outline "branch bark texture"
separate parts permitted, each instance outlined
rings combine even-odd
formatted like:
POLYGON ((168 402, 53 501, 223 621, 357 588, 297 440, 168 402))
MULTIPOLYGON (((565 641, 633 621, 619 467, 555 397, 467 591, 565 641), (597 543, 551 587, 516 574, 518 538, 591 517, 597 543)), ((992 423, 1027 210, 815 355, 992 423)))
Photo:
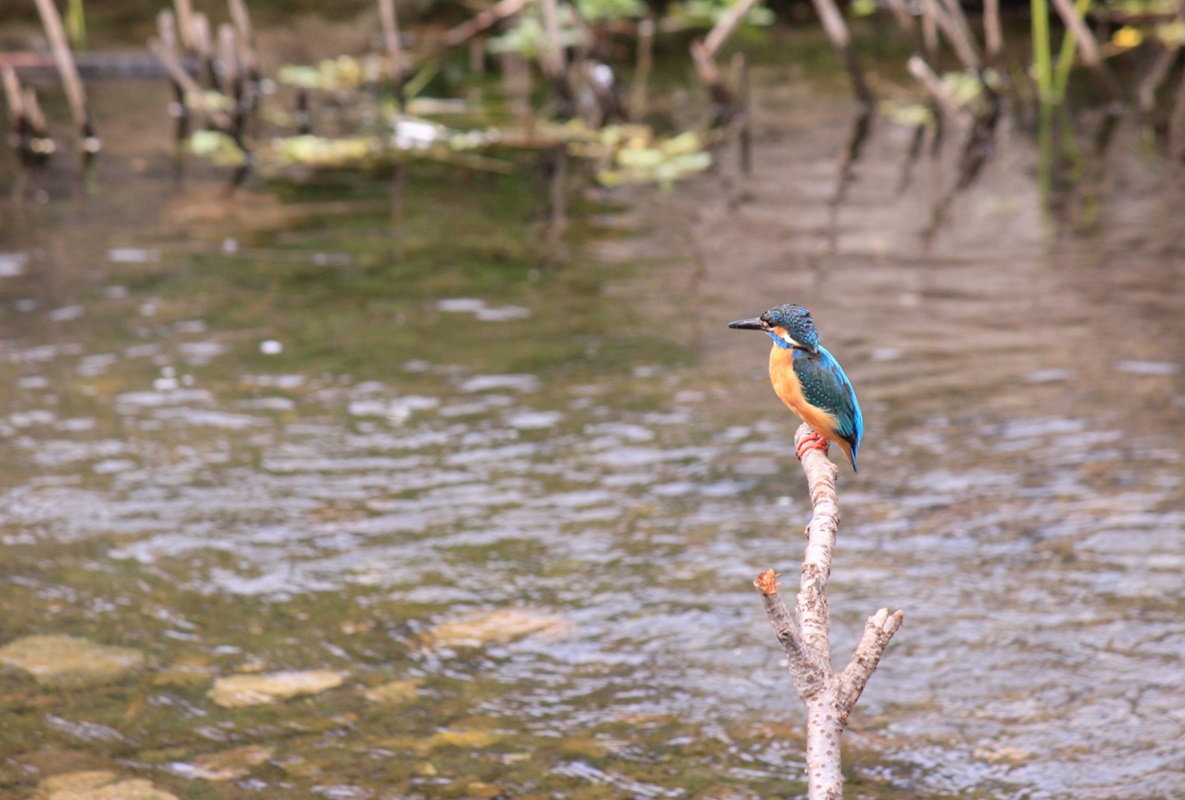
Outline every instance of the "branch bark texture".
MULTIPOLYGON (((809 800, 839 800, 843 793, 840 740, 851 712, 892 637, 903 623, 903 613, 882 608, 868 619, 861 640, 848 664, 837 673, 831 665, 830 618, 827 590, 840 519, 836 485, 838 470, 823 450, 809 449, 803 454, 802 465, 807 478, 813 513, 806 530, 807 540, 795 616, 791 614, 778 591, 777 573, 769 569, 753 581, 762 594, 765 610, 788 659, 792 682, 806 709, 807 727, 806 773, 809 800)), ((804 423, 795 434, 796 447, 813 431, 804 423)))

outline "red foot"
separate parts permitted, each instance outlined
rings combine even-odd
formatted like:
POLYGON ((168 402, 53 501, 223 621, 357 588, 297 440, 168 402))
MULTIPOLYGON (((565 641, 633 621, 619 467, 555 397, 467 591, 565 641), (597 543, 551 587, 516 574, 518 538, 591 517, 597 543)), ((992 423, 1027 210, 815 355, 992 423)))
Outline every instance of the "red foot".
POLYGON ((817 449, 828 455, 829 445, 828 440, 817 433, 813 431, 803 438, 796 448, 797 457, 801 461, 805 453, 812 449, 817 449))

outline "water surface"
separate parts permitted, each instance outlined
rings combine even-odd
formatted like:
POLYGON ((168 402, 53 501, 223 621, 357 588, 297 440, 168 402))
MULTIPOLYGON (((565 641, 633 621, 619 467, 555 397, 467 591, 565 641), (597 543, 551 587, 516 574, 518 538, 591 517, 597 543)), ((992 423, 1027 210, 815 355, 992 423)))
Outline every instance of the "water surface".
POLYGON ((791 440, 796 421, 778 405, 764 375, 767 342, 723 325, 786 300, 807 304, 858 389, 868 423, 859 476, 840 466, 844 522, 832 585, 837 659, 847 657, 868 614, 885 605, 907 617, 860 702, 847 737, 853 797, 1149 798, 1185 795, 1185 641, 1181 576, 1185 563, 1185 399, 1180 176, 1121 129, 1097 226, 1083 233, 1043 213, 1032 174, 1037 159, 1026 136, 1006 128, 980 181, 932 216, 954 176, 953 149, 900 182, 910 131, 878 119, 840 204, 835 183, 853 112, 843 93, 776 66, 759 70, 754 176, 740 177, 732 165, 666 195, 649 191, 585 198, 570 235, 570 260, 553 266, 533 180, 417 170, 394 222, 383 183, 338 179, 314 192, 279 186, 224 199, 218 172, 198 166, 175 182, 165 121, 138 86, 102 85, 95 102, 143 109, 120 117, 88 197, 61 164, 40 179, 2 170, 14 193, 0 224, 0 428, 3 639, 59 632, 144 651, 149 667, 118 683, 75 692, 42 687, 20 672, 1 673, 4 797, 23 797, 46 776, 88 768, 147 778, 181 797, 755 797, 800 794, 802 712, 750 580, 774 565, 792 588, 808 507, 791 440), (318 669, 342 672, 342 687, 278 705, 223 709, 206 694, 218 676, 318 669), (532 632, 475 646, 442 638, 439 625, 512 609, 532 632), (267 755, 227 780, 211 780, 201 758, 255 744, 267 755), (376 704, 365 690, 415 680, 410 698, 376 704))

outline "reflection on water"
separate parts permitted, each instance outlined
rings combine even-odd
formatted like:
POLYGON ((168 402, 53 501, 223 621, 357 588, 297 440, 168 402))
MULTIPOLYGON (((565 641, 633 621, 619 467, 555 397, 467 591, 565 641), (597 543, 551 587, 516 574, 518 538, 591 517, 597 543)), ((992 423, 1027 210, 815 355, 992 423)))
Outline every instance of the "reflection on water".
POLYGON ((340 186, 341 204, 324 217, 264 199, 250 222, 172 186, 149 152, 137 168, 107 153, 109 204, 56 198, 5 227, 0 266, 3 637, 67 633, 145 652, 149 665, 138 676, 82 694, 44 689, 19 672, 2 673, 4 797, 21 797, 46 776, 89 768, 148 778, 179 796, 478 797, 756 797, 797 791, 802 718, 750 581, 770 564, 792 577, 807 506, 790 439, 794 426, 764 382, 765 349, 723 324, 790 299, 808 305, 857 386, 868 417, 865 470, 840 474, 845 518, 833 583, 837 654, 851 650, 865 615, 884 605, 908 615, 852 720, 853 790, 863 796, 1155 797, 1185 793, 1181 571, 1185 570, 1181 255, 1174 202, 1158 164, 1131 158, 1115 163, 1127 187, 1091 240, 1057 236, 1038 214, 1028 143, 1009 137, 974 189, 945 206, 946 227, 925 242, 930 197, 944 172, 893 189, 910 131, 879 124, 845 174, 844 204, 834 206, 835 161, 850 109, 776 73, 764 76, 755 175, 742 189, 711 178, 608 219, 576 263, 550 270, 535 244, 532 188, 504 178, 475 180, 461 201, 436 174, 408 187, 409 216, 392 230, 364 186, 340 186), (217 677, 324 669, 347 676, 341 687, 279 705, 223 709, 207 695, 217 677))

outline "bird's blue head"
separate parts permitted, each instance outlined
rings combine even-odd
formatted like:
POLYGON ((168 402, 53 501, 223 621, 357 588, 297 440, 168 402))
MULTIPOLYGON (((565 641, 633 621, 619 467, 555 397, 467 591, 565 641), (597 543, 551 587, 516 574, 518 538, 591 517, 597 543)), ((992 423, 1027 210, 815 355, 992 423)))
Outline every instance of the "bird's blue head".
POLYGON ((820 344, 820 339, 809 310, 801 306, 790 304, 782 304, 767 311, 758 318, 745 319, 729 323, 729 328, 762 330, 769 334, 777 346, 785 348, 796 348, 817 354, 820 344))

